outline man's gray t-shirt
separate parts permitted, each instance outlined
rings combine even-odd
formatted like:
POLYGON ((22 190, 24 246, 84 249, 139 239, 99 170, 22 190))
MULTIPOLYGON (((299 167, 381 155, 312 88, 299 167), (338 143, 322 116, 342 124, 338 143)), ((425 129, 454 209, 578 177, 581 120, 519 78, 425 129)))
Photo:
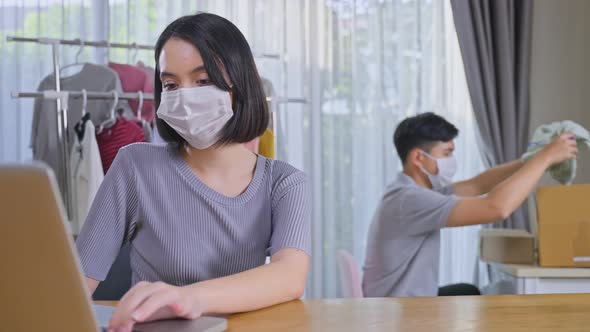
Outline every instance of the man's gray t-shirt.
POLYGON ((448 216, 459 199, 452 195, 452 185, 437 191, 418 186, 413 179, 401 172, 397 178, 387 189, 378 207, 369 230, 366 260, 364 266, 363 287, 364 297, 399 297, 436 296, 438 289, 440 237, 440 229, 446 226, 448 216))

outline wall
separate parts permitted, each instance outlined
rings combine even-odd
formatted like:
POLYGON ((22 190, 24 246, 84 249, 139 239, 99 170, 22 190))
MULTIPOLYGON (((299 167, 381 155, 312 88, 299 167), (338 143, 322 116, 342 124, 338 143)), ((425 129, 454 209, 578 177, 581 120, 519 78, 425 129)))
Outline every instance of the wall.
MULTIPOLYGON (((590 1, 584 0, 569 0, 565 1, 545 0, 534 0, 531 82, 531 133, 539 125, 554 121, 570 119, 590 129, 590 20, 585 20, 590 14, 590 1)), ((590 151, 580 153, 578 168, 578 173, 575 183, 590 183, 590 151)), ((546 176, 541 180, 541 185, 556 185, 555 181, 546 176)), ((535 206, 531 199, 530 206, 532 219, 536 221, 535 206)))
MULTIPOLYGON (((554 121, 570 119, 577 122, 590 129, 590 20, 585 19, 590 16, 590 1, 584 0, 569 0, 565 1, 543 0, 534 0, 531 80, 531 132, 539 125, 554 121)), ((575 183, 590 183, 590 151, 580 153, 579 171, 575 183)), ((542 184, 555 184, 550 179, 544 178, 542 184)))

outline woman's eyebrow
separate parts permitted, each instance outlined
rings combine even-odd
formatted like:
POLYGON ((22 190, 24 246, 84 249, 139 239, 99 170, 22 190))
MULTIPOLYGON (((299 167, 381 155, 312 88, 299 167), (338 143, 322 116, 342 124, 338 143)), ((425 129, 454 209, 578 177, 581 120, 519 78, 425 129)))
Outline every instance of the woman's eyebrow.
MULTIPOLYGON (((196 73, 203 71, 206 71, 204 66, 202 65, 201 65, 191 70, 191 74, 196 73)), ((166 77, 177 77, 177 75, 173 73, 169 72, 161 72, 160 75, 161 78, 166 77)))
POLYGON ((160 74, 160 78, 169 77, 176 77, 176 75, 172 73, 168 72, 161 72, 160 74))
POLYGON ((206 71, 204 65, 201 65, 197 67, 192 70, 191 73, 195 73, 203 71, 206 71))

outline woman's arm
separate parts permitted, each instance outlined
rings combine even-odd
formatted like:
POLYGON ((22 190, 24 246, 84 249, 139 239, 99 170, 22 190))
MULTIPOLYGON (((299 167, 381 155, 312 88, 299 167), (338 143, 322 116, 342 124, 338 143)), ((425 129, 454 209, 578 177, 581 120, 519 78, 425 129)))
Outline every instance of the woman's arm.
POLYGON ((245 272, 225 277, 202 282, 187 287, 187 291, 204 300, 203 312, 207 314, 223 314, 250 311, 289 301, 300 298, 304 292, 306 280, 309 269, 309 256, 305 253, 296 249, 286 248, 272 256, 271 263, 245 272))
POLYGON ((87 286, 90 295, 92 295, 94 293, 100 282, 94 279, 87 277, 85 277, 85 282, 87 286))
POLYGON ((76 239, 76 246, 88 291, 92 295, 101 281, 105 279, 122 246, 126 240, 128 229, 133 229, 138 217, 138 197, 134 166, 129 155, 133 147, 125 147, 120 149, 117 155, 97 192, 82 228, 76 239))
POLYGON ((131 289, 122 299, 111 321, 109 329, 122 329, 116 331, 130 331, 135 323, 174 317, 194 319, 204 314, 224 314, 250 311, 297 299, 302 296, 309 267, 309 256, 302 251, 291 248, 285 248, 280 250, 271 257, 271 263, 233 275, 197 283, 182 287, 174 286, 159 282, 153 283, 141 282, 131 289))

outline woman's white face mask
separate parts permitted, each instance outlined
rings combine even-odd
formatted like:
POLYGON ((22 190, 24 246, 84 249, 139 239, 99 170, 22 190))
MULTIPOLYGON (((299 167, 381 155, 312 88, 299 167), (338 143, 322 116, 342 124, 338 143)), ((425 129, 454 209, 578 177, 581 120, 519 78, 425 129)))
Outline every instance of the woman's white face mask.
POLYGON ((432 160, 436 162, 438 170, 438 174, 432 174, 427 171, 420 165, 420 168, 428 177, 432 185, 435 190, 443 188, 453 183, 453 178, 456 173, 457 169, 457 162, 454 156, 451 156, 443 158, 436 158, 422 150, 420 150, 425 156, 432 160))
POLYGON ((227 123, 233 116, 233 112, 230 93, 222 90, 213 85, 188 88, 179 88, 175 90, 162 92, 160 104, 157 113, 158 117, 164 121, 172 128, 192 146, 197 149, 206 149, 218 142, 221 137, 222 130, 227 123))

